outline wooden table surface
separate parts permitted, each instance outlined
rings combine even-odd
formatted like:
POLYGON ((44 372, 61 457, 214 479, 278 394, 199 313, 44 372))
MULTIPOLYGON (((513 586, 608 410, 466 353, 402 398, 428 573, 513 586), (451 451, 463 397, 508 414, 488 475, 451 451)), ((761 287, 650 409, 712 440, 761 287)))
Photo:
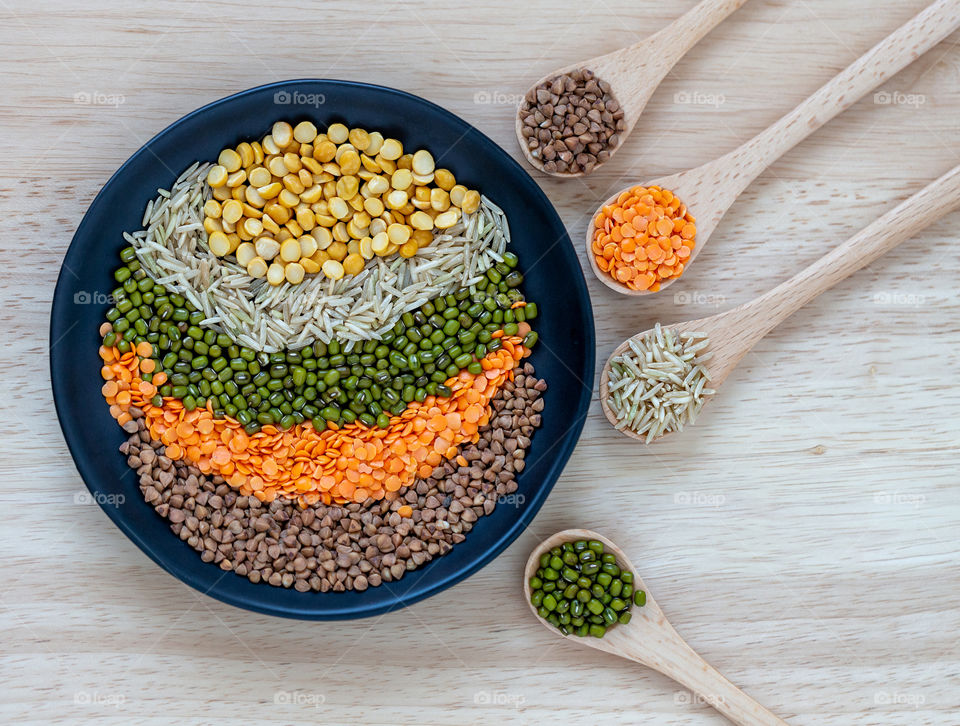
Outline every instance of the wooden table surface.
MULTIPOLYGON (((61 259, 89 202, 118 165, 161 128, 200 105, 250 86, 295 77, 345 78, 398 86, 447 107, 487 133, 518 159, 512 108, 529 83, 555 67, 636 41, 694 5, 640 0, 318 3, 297 0, 274 7, 232 2, 0 2, 3 155, 0 160, 2 370, 0 588, 0 721, 7 723, 527 723, 721 724, 724 719, 667 679, 616 658, 563 642, 533 621, 519 595, 521 564, 540 537, 573 525, 598 529, 624 546, 679 632, 727 676, 791 723, 821 726, 956 724, 960 707, 960 562, 960 422, 957 214, 945 218, 801 311, 766 338, 744 362, 694 429, 647 450, 612 431, 594 402, 581 440, 549 500, 528 531, 491 565, 458 586, 406 610, 364 621, 330 624, 287 621, 241 611, 196 593, 155 566, 82 496, 84 489, 56 424, 47 371, 48 311, 61 259)), ((658 321, 675 322, 739 304, 781 281, 959 162, 960 140, 960 34, 956 34, 784 157, 747 190, 690 272, 664 296, 627 302, 587 276, 596 315, 598 366, 621 339, 658 321)), ((559 181, 536 175, 576 241, 583 239, 589 211, 615 188, 703 163, 761 130, 927 4, 925 0, 753 0, 700 43, 669 75, 623 150, 601 171, 581 181, 559 181)))

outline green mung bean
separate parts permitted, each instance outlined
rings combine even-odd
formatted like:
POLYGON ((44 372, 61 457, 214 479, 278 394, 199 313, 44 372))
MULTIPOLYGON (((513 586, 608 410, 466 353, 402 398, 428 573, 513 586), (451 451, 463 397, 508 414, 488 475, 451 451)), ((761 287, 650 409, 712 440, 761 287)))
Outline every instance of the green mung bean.
MULTIPOLYGON (((113 327, 103 336, 104 345, 117 347, 123 354, 144 340, 152 345, 157 368, 170 378, 179 372, 189 377, 162 389, 182 400, 189 395, 192 407, 205 407, 209 400, 218 414, 227 413, 249 428, 268 423, 285 427, 305 417, 322 427, 359 420, 368 425, 385 426, 412 401, 422 402, 429 396, 449 397, 453 393, 444 381, 466 370, 475 376, 484 373, 479 359, 502 348, 501 339, 491 337, 499 330, 508 335, 516 334, 523 319, 510 305, 524 299, 516 288, 523 280, 515 253, 508 252, 482 279, 482 283, 424 303, 419 309, 406 312, 380 340, 367 340, 347 352, 338 340, 314 343, 305 349, 266 354, 237 344, 226 334, 202 326, 206 316, 183 297, 153 282, 141 267, 132 246, 120 251, 121 264, 113 274, 119 286, 113 292, 115 303, 104 315, 113 327), (268 400, 274 393, 282 393, 283 399, 268 400), (361 400, 355 396, 357 391, 367 392, 361 400)), ((528 321, 536 316, 536 305, 527 302, 523 315, 528 321)), ((523 342, 533 346, 537 334, 530 330, 523 342)))
POLYGON ((564 635, 603 637, 609 628, 630 622, 632 606, 642 607, 647 600, 642 590, 632 590, 633 574, 621 570, 613 553, 606 552, 603 544, 595 540, 578 540, 565 543, 541 555, 536 573, 529 581, 531 603, 545 620, 561 630, 564 635))

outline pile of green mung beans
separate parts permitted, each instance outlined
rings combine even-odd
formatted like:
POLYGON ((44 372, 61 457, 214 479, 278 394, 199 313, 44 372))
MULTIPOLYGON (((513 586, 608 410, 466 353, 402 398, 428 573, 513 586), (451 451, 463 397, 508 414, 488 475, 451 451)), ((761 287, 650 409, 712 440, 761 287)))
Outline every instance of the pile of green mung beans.
POLYGON ((595 540, 578 540, 555 547, 541 555, 536 573, 529 581, 531 594, 530 600, 540 616, 555 626, 565 635, 603 637, 609 627, 630 622, 632 605, 643 606, 647 600, 644 590, 633 590, 634 574, 620 569, 613 553, 606 552, 602 542, 595 540))
MULTIPOLYGON (((491 337, 498 330, 516 336, 520 325, 537 318, 537 304, 525 301, 519 287, 523 281, 516 255, 508 251, 500 262, 488 269, 480 283, 427 302, 417 310, 404 313, 391 330, 377 340, 368 340, 346 352, 337 340, 271 354, 238 345, 226 334, 202 327, 205 316, 181 295, 171 293, 148 277, 131 246, 120 251, 122 264, 113 275, 120 286, 113 291, 114 305, 105 314, 113 329, 103 337, 104 346, 117 346, 122 353, 144 340, 152 345, 158 369, 168 376, 153 402, 159 406, 164 396, 180 399, 188 411, 212 403, 215 418, 234 417, 249 435, 270 424, 285 429, 308 420, 320 431, 329 421, 338 425, 359 421, 368 426, 388 427, 391 415, 399 415, 412 401, 423 401, 428 395, 448 396, 452 392, 443 383, 464 369, 478 375, 482 370, 479 359, 500 347, 500 339, 491 337)), ((527 331, 522 342, 529 349, 537 343, 537 332, 527 331)))

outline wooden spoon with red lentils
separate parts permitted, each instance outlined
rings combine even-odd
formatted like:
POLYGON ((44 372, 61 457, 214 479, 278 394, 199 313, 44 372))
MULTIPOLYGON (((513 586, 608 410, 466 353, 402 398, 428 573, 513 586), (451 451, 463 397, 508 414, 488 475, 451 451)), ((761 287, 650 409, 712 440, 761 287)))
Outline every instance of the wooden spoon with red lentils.
POLYGON ((733 151, 700 167, 657 179, 645 185, 633 185, 611 196, 596 212, 586 234, 587 255, 594 272, 607 287, 626 295, 645 295, 664 289, 683 274, 709 239, 724 215, 750 183, 785 153, 960 27, 960 4, 955 0, 937 0, 846 68, 780 120, 733 151))

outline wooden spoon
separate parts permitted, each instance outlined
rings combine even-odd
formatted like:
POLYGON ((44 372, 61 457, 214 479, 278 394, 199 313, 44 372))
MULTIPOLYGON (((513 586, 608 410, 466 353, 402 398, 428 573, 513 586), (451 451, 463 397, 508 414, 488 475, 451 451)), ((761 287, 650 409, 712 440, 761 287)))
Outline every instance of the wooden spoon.
MULTIPOLYGON (((724 215, 747 186, 769 166, 786 152, 870 91, 883 83, 950 34, 960 25, 960 0, 937 0, 862 56, 780 120, 730 153, 694 169, 654 180, 645 186, 656 185, 673 192, 696 218, 696 243, 686 263, 688 268, 703 248, 724 215)), ((599 268, 591 248, 598 209, 588 226, 586 237, 587 256, 592 270, 607 287, 626 295, 636 296, 652 294, 649 290, 632 290, 599 268)), ((662 282, 660 289, 666 289, 677 277, 662 282)), ((622 190, 609 198, 600 208, 614 201, 622 190)))
POLYGON ((692 649, 670 624, 637 573, 636 569, 618 546, 598 533, 584 529, 570 529, 556 533, 540 544, 529 557, 525 567, 523 588, 526 601, 537 619, 552 632, 574 643, 587 646, 638 662, 663 674, 698 694, 708 703, 734 723, 744 726, 787 726, 786 722, 773 714, 730 682, 692 649), (613 625, 602 638, 565 636, 554 626, 542 618, 530 601, 530 579, 538 569, 540 556, 553 547, 581 539, 600 541, 617 559, 617 564, 621 569, 634 573, 634 588, 646 592, 645 606, 632 608, 630 623, 613 625))
MULTIPOLYGON (((634 127, 651 96, 664 78, 681 58, 700 40, 723 20, 744 4, 748 0, 702 0, 699 4, 665 28, 637 43, 583 62, 565 66, 546 75, 533 85, 534 89, 546 80, 580 69, 590 69, 599 79, 610 83, 612 94, 623 110, 626 128, 619 134, 619 144, 609 151, 611 157, 620 148, 634 127)), ((539 170, 557 177, 580 177, 583 173, 546 172, 542 160, 532 156, 522 135, 523 124, 517 111, 516 131, 522 152, 530 164, 539 170)), ((599 162, 591 171, 600 167, 605 162, 599 162)))
MULTIPOLYGON (((960 206, 960 166, 957 166, 800 272, 768 292, 746 303, 725 312, 672 326, 678 332, 705 332, 711 342, 705 351, 714 354, 706 365, 711 377, 710 386, 715 389, 727 378, 747 352, 772 329, 804 305, 866 265, 916 234, 941 217, 960 206)), ((601 373, 599 391, 601 405, 608 420, 616 426, 616 419, 608 404, 610 364, 609 358, 601 373)), ((624 341, 611 355, 611 359, 628 349, 628 341, 624 341)), ((637 440, 646 440, 643 436, 623 428, 622 433, 637 440)), ((652 331, 648 330, 633 337, 638 340, 652 331)))

